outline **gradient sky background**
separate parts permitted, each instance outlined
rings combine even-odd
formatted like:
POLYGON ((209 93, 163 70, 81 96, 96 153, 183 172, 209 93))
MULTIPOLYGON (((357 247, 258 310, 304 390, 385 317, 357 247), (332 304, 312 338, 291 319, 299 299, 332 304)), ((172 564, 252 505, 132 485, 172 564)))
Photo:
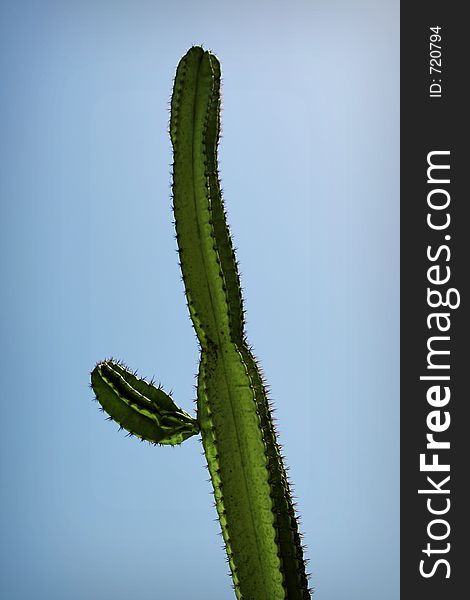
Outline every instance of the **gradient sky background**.
POLYGON ((202 43, 221 58, 223 73, 223 136, 220 148, 221 176, 244 285, 249 337, 271 387, 281 439, 294 484, 317 600, 397 600, 399 577, 399 1, 173 1, 14 1, 0 2, 1 136, 0 140, 2 393, 0 597, 12 600, 229 600, 233 596, 200 442, 194 437, 178 448, 155 448, 127 438, 99 412, 87 385, 94 362, 112 355, 173 390, 176 402, 191 412, 198 355, 180 281, 170 206, 170 143, 167 133, 169 100, 176 63, 191 45, 202 43))

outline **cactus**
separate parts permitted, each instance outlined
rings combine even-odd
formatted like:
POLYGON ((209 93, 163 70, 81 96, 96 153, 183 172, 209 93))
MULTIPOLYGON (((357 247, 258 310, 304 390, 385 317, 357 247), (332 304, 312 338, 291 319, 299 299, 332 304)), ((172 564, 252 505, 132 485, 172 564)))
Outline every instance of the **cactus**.
POLYGON ((131 434, 155 444, 175 445, 200 432, 212 482, 215 501, 237 598, 245 600, 308 600, 310 595, 298 525, 261 371, 248 344, 244 329, 244 313, 237 265, 226 220, 218 175, 217 154, 220 125, 220 63, 213 53, 196 46, 190 49, 178 64, 171 102, 170 134, 174 152, 173 175, 173 206, 180 263, 189 311, 201 351, 197 390, 197 418, 193 418, 177 406, 163 390, 139 378, 122 364, 111 360, 99 363, 92 372, 91 381, 96 397, 110 417, 131 434))

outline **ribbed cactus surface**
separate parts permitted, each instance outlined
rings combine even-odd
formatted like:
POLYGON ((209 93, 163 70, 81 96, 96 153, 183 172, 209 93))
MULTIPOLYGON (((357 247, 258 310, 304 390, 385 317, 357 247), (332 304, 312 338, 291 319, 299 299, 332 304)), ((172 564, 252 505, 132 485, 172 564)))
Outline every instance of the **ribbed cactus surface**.
POLYGON ((178 65, 171 102, 170 132, 174 155, 173 172, 173 204, 179 256, 189 311, 201 351, 197 390, 197 417, 193 418, 177 406, 164 391, 137 377, 121 364, 113 361, 100 362, 92 372, 92 386, 101 405, 115 421, 134 435, 154 443, 175 445, 200 432, 213 486, 215 501, 232 575, 236 595, 239 600, 308 600, 310 596, 298 526, 283 461, 277 441, 262 375, 246 339, 243 304, 237 265, 226 219, 219 181, 217 155, 220 126, 220 63, 214 54, 196 46, 190 49, 178 65))

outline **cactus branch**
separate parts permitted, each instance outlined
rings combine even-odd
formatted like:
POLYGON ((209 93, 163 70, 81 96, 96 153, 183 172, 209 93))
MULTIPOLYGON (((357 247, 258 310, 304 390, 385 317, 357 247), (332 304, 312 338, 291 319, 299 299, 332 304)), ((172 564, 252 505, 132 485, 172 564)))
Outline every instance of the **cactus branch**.
POLYGON ((197 421, 175 404, 169 395, 161 389, 137 377, 120 363, 109 360, 98 364, 92 372, 91 377, 92 388, 103 408, 120 427, 127 430, 130 434, 155 444, 170 445, 180 444, 189 437, 198 433, 199 429, 197 421))

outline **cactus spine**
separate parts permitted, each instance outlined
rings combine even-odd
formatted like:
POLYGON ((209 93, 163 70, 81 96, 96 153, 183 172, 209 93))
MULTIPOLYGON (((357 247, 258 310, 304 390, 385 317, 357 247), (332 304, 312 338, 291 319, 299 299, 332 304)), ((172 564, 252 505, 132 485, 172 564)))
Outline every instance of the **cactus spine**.
POLYGON ((200 431, 214 490, 215 501, 225 543, 236 595, 239 600, 306 600, 310 598, 301 542, 285 469, 278 445, 262 376, 245 337, 242 299, 237 266, 226 220, 218 175, 217 153, 220 125, 220 63, 213 54, 198 47, 192 47, 178 64, 171 103, 170 133, 174 153, 173 176, 173 205, 180 262, 189 310, 201 351, 197 390, 197 420, 178 408, 167 394, 135 376, 121 364, 110 361, 99 363, 92 373, 92 386, 99 401, 110 416, 131 433, 150 442, 175 445, 200 431))

